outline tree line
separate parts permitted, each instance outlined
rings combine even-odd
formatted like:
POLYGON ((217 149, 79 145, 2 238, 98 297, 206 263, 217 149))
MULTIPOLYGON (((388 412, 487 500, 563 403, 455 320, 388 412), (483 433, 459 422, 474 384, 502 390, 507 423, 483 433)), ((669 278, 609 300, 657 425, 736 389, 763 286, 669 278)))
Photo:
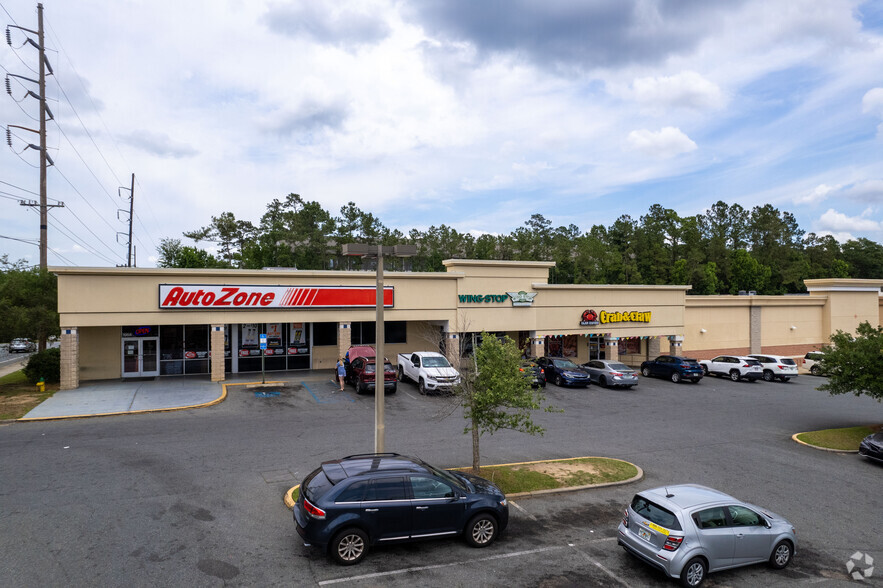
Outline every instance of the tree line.
POLYGON ((377 217, 350 202, 335 216, 315 201, 307 201, 297 194, 289 194, 284 200, 274 199, 257 224, 225 212, 212 218, 208 225, 182 234, 198 245, 190 246, 175 238, 162 239, 158 250, 160 267, 260 269, 266 267, 285 267, 301 269, 362 269, 362 259, 342 256, 341 246, 346 243, 415 244, 419 253, 414 258, 384 261, 389 270, 406 269, 413 271, 445 271, 442 260, 452 258, 499 260, 555 261, 549 282, 581 284, 691 284, 691 294, 735 294, 742 290, 766 294, 805 293, 804 278, 883 278, 883 245, 863 237, 841 244, 831 236, 803 232, 793 215, 767 204, 749 209, 719 201, 702 214, 683 216, 656 203, 637 219, 623 214, 609 226, 598 224, 584 231, 574 224, 556 227, 541 214, 533 214, 522 226, 505 235, 462 233, 444 224, 423 230, 411 229, 408 234, 386 227, 377 217), (198 247, 203 242, 212 250, 198 247))

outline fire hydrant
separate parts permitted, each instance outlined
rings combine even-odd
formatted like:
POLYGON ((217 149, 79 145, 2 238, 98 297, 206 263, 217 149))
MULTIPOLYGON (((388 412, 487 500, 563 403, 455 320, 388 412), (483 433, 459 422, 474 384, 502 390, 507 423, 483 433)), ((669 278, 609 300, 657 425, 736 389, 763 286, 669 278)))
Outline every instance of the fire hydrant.
POLYGON ((38 392, 45 392, 45 383, 44 378, 41 378, 36 385, 37 387, 38 392))

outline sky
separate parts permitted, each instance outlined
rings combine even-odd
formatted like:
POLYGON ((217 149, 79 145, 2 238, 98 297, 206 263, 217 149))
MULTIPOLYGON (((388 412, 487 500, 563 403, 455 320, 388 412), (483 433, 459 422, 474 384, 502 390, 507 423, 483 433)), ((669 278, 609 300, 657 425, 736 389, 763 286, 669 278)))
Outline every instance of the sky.
MULTIPOLYGON (((766 204, 793 213, 804 232, 883 241, 883 3, 840 0, 733 0, 726 2, 674 0, 419 0, 270 0, 43 0, 47 55, 54 74, 47 79, 47 103, 55 118, 47 124, 49 204, 65 203, 50 209, 48 265, 113 267, 127 262, 129 185, 135 174, 133 237, 137 266, 154 266, 160 241, 200 228, 225 211, 258 224, 269 202, 294 192, 337 215, 349 201, 402 232, 445 224, 461 232, 508 234, 539 213, 556 226, 576 225, 584 232, 628 214, 637 219, 656 203, 685 216, 700 214, 719 200, 749 208, 766 204)), ((12 126, 11 143, 0 150, 0 255, 38 264, 38 209, 19 204, 39 194, 38 143, 34 134, 12 126)), ((0 123, 37 128, 36 85, 11 76, 9 94, 0 95, 0 123)), ((0 73, 36 78, 36 36, 11 28, 11 45, 0 45, 0 73)), ((37 30, 36 1, 0 0, 0 22, 37 30)))

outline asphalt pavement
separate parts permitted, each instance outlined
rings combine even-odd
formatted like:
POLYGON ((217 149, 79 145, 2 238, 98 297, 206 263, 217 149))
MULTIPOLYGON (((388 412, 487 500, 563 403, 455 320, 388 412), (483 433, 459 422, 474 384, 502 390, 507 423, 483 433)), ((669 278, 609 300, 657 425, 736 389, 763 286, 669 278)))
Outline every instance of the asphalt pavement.
MULTIPOLYGON (((546 388, 547 401, 565 412, 534 414, 546 433, 536 437, 505 430, 481 437, 481 460, 486 464, 597 455, 624 459, 642 467, 646 478, 631 485, 513 500, 509 529, 488 549, 471 549, 458 539, 373 548, 363 563, 348 569, 332 564, 324 555, 302 545, 281 495, 324 460, 373 450, 374 397, 338 391, 329 376, 293 381, 276 394, 229 384, 225 402, 196 410, 42 422, 17 422, 0 427, 0 484, 0 586, 184 585, 205 586, 544 586, 673 586, 669 581, 616 547, 616 529, 623 507, 638 489, 688 482, 709 485, 784 515, 797 527, 799 545, 793 565, 779 572, 760 565, 710 575, 708 586, 880 586, 882 574, 875 573, 860 584, 849 577, 846 563, 858 552, 883 562, 883 542, 879 538, 880 486, 883 467, 852 454, 822 452, 794 443, 789 436, 798 431, 883 422, 882 405, 866 397, 830 396, 815 389, 823 380, 803 375, 790 383, 740 382, 708 377, 696 385, 645 378, 632 390, 546 388)), ((400 384, 398 394, 386 396, 386 450, 415 455, 443 468, 470 464, 472 443, 464 431, 463 411, 444 396, 423 397, 410 384, 400 384)))

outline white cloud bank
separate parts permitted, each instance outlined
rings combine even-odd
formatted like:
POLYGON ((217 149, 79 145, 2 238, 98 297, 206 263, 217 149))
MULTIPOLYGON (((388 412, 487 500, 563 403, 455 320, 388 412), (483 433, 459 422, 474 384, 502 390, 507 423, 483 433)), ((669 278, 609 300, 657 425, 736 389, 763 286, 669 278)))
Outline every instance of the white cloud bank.
POLYGON ((872 232, 881 231, 883 228, 883 223, 867 217, 872 213, 871 209, 867 209, 859 216, 849 216, 830 208, 818 220, 817 225, 820 229, 819 233, 836 235, 839 233, 872 232))
POLYGON ((644 129, 632 131, 628 136, 628 142, 631 148, 651 156, 666 159, 698 149, 696 143, 679 129, 675 127, 665 127, 657 132, 644 129))
POLYGON ((721 108, 726 101, 720 87, 694 71, 685 71, 672 76, 645 77, 634 80, 632 88, 634 98, 638 103, 662 110, 670 108, 687 108, 699 110, 721 108))

